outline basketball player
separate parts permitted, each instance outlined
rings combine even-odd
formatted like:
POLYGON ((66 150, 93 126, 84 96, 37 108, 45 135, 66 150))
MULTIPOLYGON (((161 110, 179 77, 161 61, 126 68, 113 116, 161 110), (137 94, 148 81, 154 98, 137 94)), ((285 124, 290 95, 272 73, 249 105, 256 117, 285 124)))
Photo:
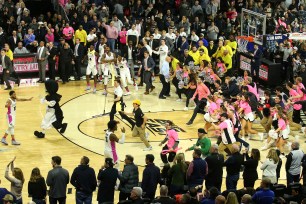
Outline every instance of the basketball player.
POLYGON ((114 84, 114 88, 115 86, 114 92, 111 92, 107 90, 107 93, 114 95, 113 105, 111 109, 110 115, 110 119, 111 121, 114 120, 114 116, 117 111, 117 106, 121 108, 119 109, 122 111, 124 111, 123 92, 123 91, 121 87, 121 83, 120 79, 115 79, 114 84))
MULTIPOLYGON (((116 61, 116 55, 114 53, 110 52, 110 48, 107 44, 107 46, 105 46, 105 52, 102 56, 101 63, 105 64, 104 65, 103 69, 104 81, 104 90, 103 95, 106 95, 107 93, 106 89, 107 91, 108 78, 110 71, 112 75, 114 74, 114 69, 113 65, 116 61)), ((116 76, 112 76, 113 77, 115 77, 116 76)))
POLYGON ((95 58, 97 54, 94 48, 94 45, 90 45, 90 47, 87 54, 88 64, 86 70, 86 78, 87 86, 85 90, 85 91, 89 91, 91 89, 90 80, 90 74, 92 74, 94 78, 94 84, 93 93, 96 93, 97 76, 96 59, 97 58, 95 58))
POLYGON ((130 71, 127 65, 127 61, 123 58, 120 56, 118 56, 117 61, 117 65, 119 69, 120 73, 120 78, 123 86, 126 90, 126 93, 123 95, 130 95, 131 93, 127 85, 127 81, 129 85, 130 84, 134 84, 132 80, 131 81, 131 76, 130 71))
POLYGON ((105 38, 103 35, 100 40, 100 42, 98 46, 96 48, 96 52, 100 53, 99 54, 98 63, 98 67, 99 81, 102 81, 102 76, 104 64, 102 64, 101 59, 102 61, 102 57, 104 53, 104 49, 106 45, 105 42, 105 38))
POLYGON ((119 111, 120 114, 122 118, 127 120, 132 126, 132 136, 135 137, 140 137, 146 146, 146 148, 142 150, 144 151, 150 151, 152 150, 152 146, 149 143, 147 139, 148 138, 148 134, 145 131, 145 127, 147 120, 147 118, 140 108, 141 103, 140 100, 137 99, 133 101, 133 112, 131 113, 127 113, 123 111, 119 111), (130 116, 134 116, 135 120, 135 122, 128 117, 128 115, 130 116))
POLYGON ((20 143, 15 140, 14 131, 15 124, 16 118, 16 102, 19 101, 31 101, 33 97, 26 99, 17 98, 15 91, 10 91, 9 93, 9 97, 10 96, 5 105, 5 109, 6 107, 8 109, 7 114, 8 129, 6 131, 1 141, 3 144, 8 145, 7 140, 6 142, 6 138, 10 133, 12 141, 12 145, 20 145, 20 143))
POLYGON ((120 139, 116 136, 114 132, 117 130, 117 124, 120 122, 112 120, 108 122, 108 128, 105 135, 105 145, 104 154, 105 158, 112 158, 114 163, 115 168, 119 169, 119 160, 116 149, 116 143, 123 144, 124 144, 125 140, 125 127, 121 128, 122 135, 121 133, 121 139, 120 139))

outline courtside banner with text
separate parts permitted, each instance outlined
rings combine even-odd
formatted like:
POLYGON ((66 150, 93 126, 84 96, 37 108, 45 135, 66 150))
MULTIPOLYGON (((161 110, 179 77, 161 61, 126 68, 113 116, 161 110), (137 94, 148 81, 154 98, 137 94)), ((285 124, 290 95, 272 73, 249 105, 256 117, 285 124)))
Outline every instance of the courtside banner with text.
MULTIPOLYGON (((13 63, 14 69, 17 73, 32 72, 38 72, 38 65, 36 57, 36 54, 29 54, 25 55, 14 55, 13 63)), ((3 70, 1 63, 0 66, 0 72, 4 71, 3 70)), ((48 63, 46 66, 46 70, 48 70, 48 63)))

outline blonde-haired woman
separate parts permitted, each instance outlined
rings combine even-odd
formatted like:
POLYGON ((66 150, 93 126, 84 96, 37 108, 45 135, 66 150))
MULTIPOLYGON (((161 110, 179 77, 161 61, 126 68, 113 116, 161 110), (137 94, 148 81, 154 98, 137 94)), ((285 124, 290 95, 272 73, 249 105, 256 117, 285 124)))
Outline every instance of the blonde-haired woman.
POLYGON ((279 158, 277 154, 275 149, 270 149, 266 158, 267 158, 263 163, 261 167, 260 167, 263 171, 262 178, 268 178, 270 179, 272 184, 278 183, 277 182, 277 177, 276 173, 277 165, 279 161, 279 158))
POLYGON ((174 164, 170 169, 168 172, 169 177, 171 177, 170 194, 170 196, 174 196, 174 195, 183 193, 184 190, 183 187, 186 183, 186 176, 187 168, 188 168, 185 162, 185 158, 184 153, 180 153, 178 154, 177 154, 173 162, 174 162, 174 164))
POLYGON ((14 167, 14 162, 16 158, 16 156, 12 161, 8 163, 5 173, 5 178, 9 181, 11 182, 11 187, 10 192, 16 197, 16 201, 15 204, 22 204, 22 191, 24 180, 24 176, 22 171, 20 168, 14 167), (11 168, 12 176, 9 175, 9 171, 11 168))
POLYGON ((30 179, 28 183, 28 195, 31 195, 33 201, 37 204, 46 204, 46 200, 45 200, 47 193, 47 189, 45 180, 42 176, 39 168, 36 167, 32 170, 30 179))
POLYGON ((230 192, 227 196, 227 198, 225 204, 239 204, 236 194, 234 192, 230 192))

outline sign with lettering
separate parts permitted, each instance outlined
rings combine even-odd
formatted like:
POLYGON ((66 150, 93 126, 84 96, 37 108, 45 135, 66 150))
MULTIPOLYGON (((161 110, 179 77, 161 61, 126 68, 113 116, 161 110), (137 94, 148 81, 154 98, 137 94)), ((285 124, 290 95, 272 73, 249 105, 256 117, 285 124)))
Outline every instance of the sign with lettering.
POLYGON ((268 66, 262 64, 259 69, 259 78, 265 81, 268 81, 268 68, 269 70, 268 66))

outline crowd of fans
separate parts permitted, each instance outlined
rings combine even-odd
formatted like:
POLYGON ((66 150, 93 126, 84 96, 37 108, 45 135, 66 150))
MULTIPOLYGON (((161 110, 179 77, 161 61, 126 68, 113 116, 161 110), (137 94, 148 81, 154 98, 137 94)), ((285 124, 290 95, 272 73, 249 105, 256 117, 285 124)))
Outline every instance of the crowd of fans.
MULTIPOLYGON (((55 62, 58 55, 58 73, 63 83, 68 82, 71 75, 75 75, 76 81, 82 78, 81 66, 86 61, 84 56, 95 55, 99 62, 116 64, 118 56, 125 58, 134 84, 138 80, 138 86, 146 85, 145 95, 150 94, 155 88, 152 83, 158 74, 163 87, 158 99, 170 98, 170 81, 175 86, 178 97, 177 102, 182 102, 182 95, 186 95, 185 111, 189 109, 190 101, 194 106, 193 114, 186 125, 192 125, 197 113, 204 113, 205 127, 199 131, 198 148, 190 147, 187 151, 193 150, 193 161, 186 162, 182 153, 176 155, 172 164, 165 163, 162 172, 154 163, 154 156, 148 153, 145 159, 147 165, 143 173, 141 185, 139 185, 138 167, 133 163, 133 156, 127 155, 122 173, 113 167, 113 161, 107 157, 96 178, 94 170, 89 167, 89 159, 84 156, 70 178, 68 171, 61 167, 61 157, 52 157, 53 169, 49 172, 46 180, 41 176, 38 168, 33 169, 28 186, 28 190, 35 203, 45 203, 47 192, 46 183, 49 187, 49 203, 64 203, 66 198, 66 190, 69 180, 76 189, 76 203, 92 203, 92 194, 98 184, 98 194, 97 199, 99 203, 113 203, 115 187, 120 191, 119 201, 135 203, 252 203, 284 203, 292 201, 305 204, 305 188, 300 183, 301 167, 306 168, 306 159, 297 141, 288 142, 290 130, 305 132, 300 115, 301 110, 305 110, 305 90, 306 74, 305 70, 306 48, 304 41, 286 41, 270 46, 263 50, 256 45, 250 53, 253 58, 250 72, 245 71, 243 77, 238 77, 237 46, 236 38, 240 33, 240 20, 242 7, 267 15, 267 34, 280 33, 305 32, 306 14, 304 1, 268 1, 238 0, 234 1, 222 0, 218 2, 213 0, 191 1, 182 0, 110 1, 94 0, 60 1, 66 12, 69 20, 59 14, 50 12, 37 16, 32 16, 22 0, 17 2, 7 0, 0 2, 1 7, 0 32, 0 45, 4 70, 12 76, 14 72, 3 58, 5 54, 12 62, 14 54, 36 53, 39 66, 40 83, 45 81, 46 64, 49 64, 49 78, 55 79, 55 62), (282 63, 283 78, 280 83, 285 82, 290 98, 283 91, 283 87, 277 87, 275 91, 277 96, 273 100, 271 91, 265 90, 263 101, 260 101, 256 84, 259 80, 259 66, 264 55, 271 59, 282 63), (260 139, 268 138, 262 150, 269 149, 268 156, 261 166, 263 176, 260 187, 255 190, 255 182, 258 178, 257 167, 260 161, 260 150, 251 148, 244 138, 254 136, 258 132, 251 127, 255 117, 255 112, 265 132, 259 134, 260 139), (285 148, 290 148, 285 167, 287 182, 287 186, 277 185, 283 158, 286 153, 285 148), (209 140, 205 135, 211 127, 217 130, 222 134, 217 144, 211 145, 209 140), (227 167, 226 190, 221 193, 223 166, 227 167), (243 170, 244 188, 237 191, 237 182, 243 170), (160 183, 160 197, 155 199, 156 188, 160 183), (108 63, 105 59, 110 51, 114 56, 108 63), (203 194, 198 194, 202 189, 206 189, 203 194), (140 67, 135 74, 135 67, 140 67), (243 153, 240 143, 245 149, 243 153)), ((4 203, 22 203, 22 188, 25 181, 21 169, 14 167, 14 160, 7 165, 5 176, 11 183, 11 190, 0 189, 4 203), (8 174, 11 168, 12 175, 8 174)), ((102 68, 98 67, 99 81, 105 74, 102 68)), ((253 24, 246 19, 245 24, 253 24)), ((303 182, 305 186, 305 169, 303 182)))

